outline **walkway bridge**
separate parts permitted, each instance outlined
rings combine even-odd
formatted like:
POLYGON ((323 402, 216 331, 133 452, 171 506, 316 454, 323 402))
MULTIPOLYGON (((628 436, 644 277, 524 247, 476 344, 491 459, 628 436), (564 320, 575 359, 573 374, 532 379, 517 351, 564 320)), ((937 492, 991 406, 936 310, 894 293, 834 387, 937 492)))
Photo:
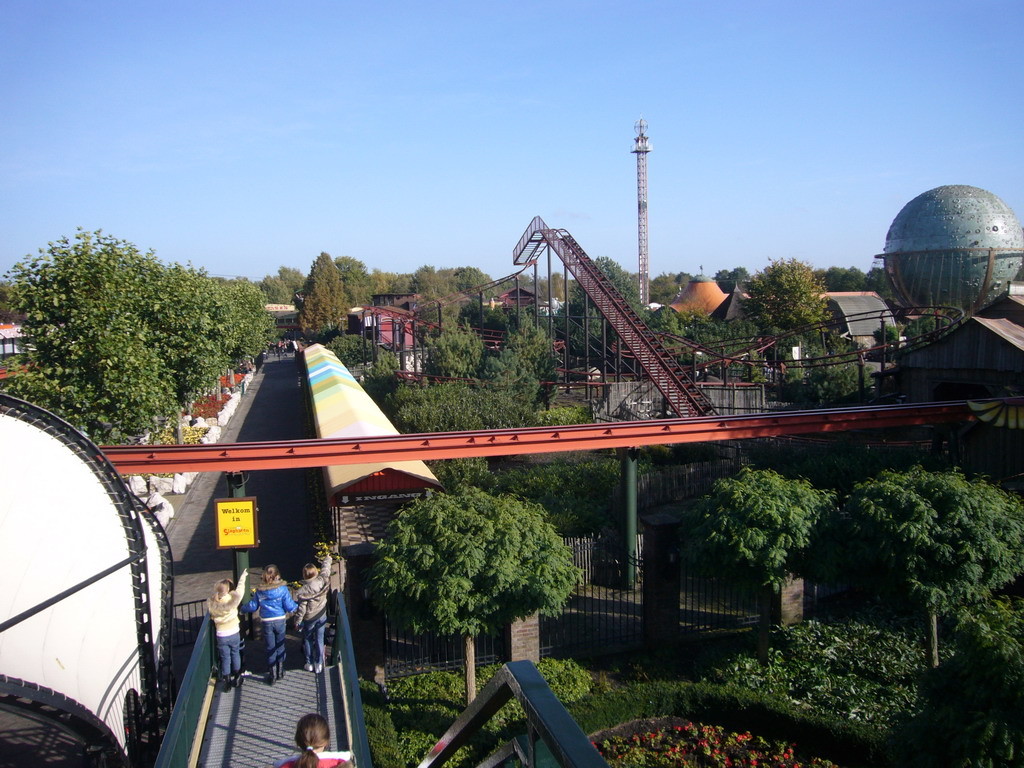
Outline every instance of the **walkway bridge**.
POLYGON ((533 219, 513 252, 514 263, 518 265, 534 262, 542 249, 549 248, 558 255, 589 298, 619 337, 627 350, 635 358, 674 411, 681 417, 712 415, 715 411, 710 400, 686 371, 648 328, 616 288, 566 230, 548 228, 539 216, 533 219))
MULTIPOLYGON (((216 657, 211 622, 205 621, 199 632, 154 768, 191 768, 195 766, 265 766, 296 751, 293 739, 295 723, 305 714, 316 711, 330 723, 332 736, 331 750, 351 750, 356 768, 373 768, 346 608, 339 594, 335 592, 332 615, 335 631, 327 668, 320 674, 292 670, 270 687, 261 680, 249 680, 233 691, 216 690, 216 657)), ((514 661, 502 667, 420 763, 420 768, 440 768, 506 704, 515 698, 525 711, 524 733, 495 750, 480 766, 490 768, 516 759, 525 768, 542 765, 566 768, 608 768, 606 763, 530 661, 514 661)))

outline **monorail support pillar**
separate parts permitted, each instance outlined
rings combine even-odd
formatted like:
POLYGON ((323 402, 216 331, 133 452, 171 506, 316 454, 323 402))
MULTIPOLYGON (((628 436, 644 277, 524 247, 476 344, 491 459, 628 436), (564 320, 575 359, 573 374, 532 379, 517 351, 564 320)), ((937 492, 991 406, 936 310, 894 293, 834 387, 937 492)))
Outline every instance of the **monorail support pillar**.
POLYGON ((620 473, 623 503, 622 516, 622 530, 624 539, 623 588, 633 589, 636 582, 636 563, 637 515, 637 471, 639 448, 620 448, 616 450, 620 456, 621 468, 620 473))

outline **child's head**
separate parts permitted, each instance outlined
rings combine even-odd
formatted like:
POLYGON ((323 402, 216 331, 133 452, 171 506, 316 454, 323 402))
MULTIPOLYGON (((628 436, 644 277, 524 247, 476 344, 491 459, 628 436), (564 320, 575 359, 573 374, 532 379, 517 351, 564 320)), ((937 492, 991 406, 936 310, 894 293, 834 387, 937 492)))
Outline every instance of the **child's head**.
POLYGON ((305 715, 298 721, 295 734, 295 741, 301 752, 296 768, 305 768, 319 765, 319 758, 316 753, 326 750, 329 745, 330 737, 330 730, 327 722, 321 715, 313 713, 305 715))
POLYGON ((221 598, 230 592, 234 587, 233 582, 229 579, 219 580, 215 585, 215 597, 221 598))
POLYGON ((280 579, 280 573, 278 568, 275 564, 270 564, 265 567, 262 574, 262 582, 265 584, 270 584, 280 579))
POLYGON ((308 580, 316 577, 319 573, 319 568, 315 565, 311 563, 307 563, 303 568, 303 578, 308 580))

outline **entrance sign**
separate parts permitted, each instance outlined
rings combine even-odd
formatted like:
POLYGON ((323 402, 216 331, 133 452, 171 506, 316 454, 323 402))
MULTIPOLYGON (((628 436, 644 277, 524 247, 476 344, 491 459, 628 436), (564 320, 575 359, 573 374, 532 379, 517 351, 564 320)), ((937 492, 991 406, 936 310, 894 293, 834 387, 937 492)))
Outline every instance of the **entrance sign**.
POLYGON ((217 535, 217 548, 254 548, 258 545, 256 497, 240 497, 215 499, 215 515, 217 535))

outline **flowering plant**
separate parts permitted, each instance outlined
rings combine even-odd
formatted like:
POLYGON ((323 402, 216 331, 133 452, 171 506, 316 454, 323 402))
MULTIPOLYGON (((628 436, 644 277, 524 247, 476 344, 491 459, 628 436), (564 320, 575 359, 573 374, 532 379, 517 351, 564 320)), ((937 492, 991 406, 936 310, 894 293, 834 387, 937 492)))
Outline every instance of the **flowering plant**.
POLYGON ((678 766, 689 768, 837 768, 833 762, 819 758, 797 757, 794 744, 772 742, 749 733, 730 733, 720 726, 698 724, 684 720, 677 720, 674 724, 626 736, 617 736, 593 744, 613 768, 640 766, 647 768, 670 768, 678 766))

